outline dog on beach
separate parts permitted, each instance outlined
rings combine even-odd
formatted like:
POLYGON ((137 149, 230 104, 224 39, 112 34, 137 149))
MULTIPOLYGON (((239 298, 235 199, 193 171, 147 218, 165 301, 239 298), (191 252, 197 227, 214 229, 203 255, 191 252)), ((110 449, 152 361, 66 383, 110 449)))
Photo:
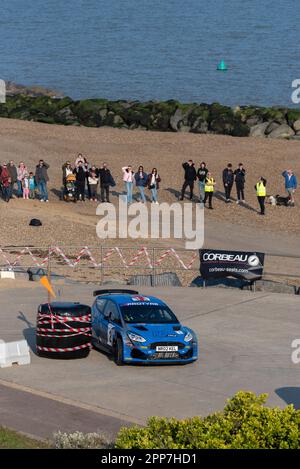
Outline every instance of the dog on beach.
POLYGON ((276 205, 281 206, 286 206, 286 207, 290 205, 290 196, 281 196, 278 194, 274 197, 275 196, 270 196, 269 199, 269 203, 274 206, 276 205))

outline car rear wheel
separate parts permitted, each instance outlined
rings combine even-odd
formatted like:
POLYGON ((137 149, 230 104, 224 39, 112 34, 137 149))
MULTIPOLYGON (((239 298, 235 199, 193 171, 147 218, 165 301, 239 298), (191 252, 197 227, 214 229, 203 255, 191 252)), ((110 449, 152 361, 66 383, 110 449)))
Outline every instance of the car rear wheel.
POLYGON ((115 341, 114 350, 114 360, 116 364, 116 365, 120 366, 124 365, 123 358, 123 344, 122 339, 118 337, 116 343, 115 341))

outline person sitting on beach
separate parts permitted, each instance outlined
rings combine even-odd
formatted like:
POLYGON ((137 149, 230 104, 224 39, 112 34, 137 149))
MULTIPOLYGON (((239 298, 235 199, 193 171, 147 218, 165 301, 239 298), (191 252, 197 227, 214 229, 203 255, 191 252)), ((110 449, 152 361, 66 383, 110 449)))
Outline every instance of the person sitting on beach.
POLYGON ((138 189, 140 193, 141 198, 141 202, 144 203, 146 202, 145 192, 145 188, 147 184, 147 175, 144 171, 144 169, 142 165, 140 165, 137 172, 136 172, 134 177, 135 177, 136 186, 138 189))
POLYGON ((123 176, 123 180, 125 184, 125 188, 127 196, 127 202, 128 204, 132 203, 133 183, 135 174, 133 170, 131 165, 129 165, 122 168, 123 176))

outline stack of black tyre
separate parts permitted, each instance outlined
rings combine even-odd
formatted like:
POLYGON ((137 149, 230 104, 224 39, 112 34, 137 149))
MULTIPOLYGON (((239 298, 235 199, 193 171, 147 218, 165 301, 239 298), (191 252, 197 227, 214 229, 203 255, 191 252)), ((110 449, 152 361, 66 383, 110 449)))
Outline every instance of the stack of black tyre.
POLYGON ((91 310, 89 306, 80 303, 62 302, 55 302, 48 304, 41 304, 38 309, 36 333, 36 353, 40 356, 51 358, 69 359, 78 358, 83 358, 89 355, 91 344, 91 310))

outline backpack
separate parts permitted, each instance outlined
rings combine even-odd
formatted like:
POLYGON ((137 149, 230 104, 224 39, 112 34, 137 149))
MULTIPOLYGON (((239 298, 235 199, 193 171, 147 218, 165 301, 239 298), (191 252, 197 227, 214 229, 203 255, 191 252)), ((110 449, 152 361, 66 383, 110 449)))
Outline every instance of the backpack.
POLYGON ((31 218, 29 225, 32 226, 42 226, 42 222, 38 219, 34 219, 36 218, 32 219, 31 218))

